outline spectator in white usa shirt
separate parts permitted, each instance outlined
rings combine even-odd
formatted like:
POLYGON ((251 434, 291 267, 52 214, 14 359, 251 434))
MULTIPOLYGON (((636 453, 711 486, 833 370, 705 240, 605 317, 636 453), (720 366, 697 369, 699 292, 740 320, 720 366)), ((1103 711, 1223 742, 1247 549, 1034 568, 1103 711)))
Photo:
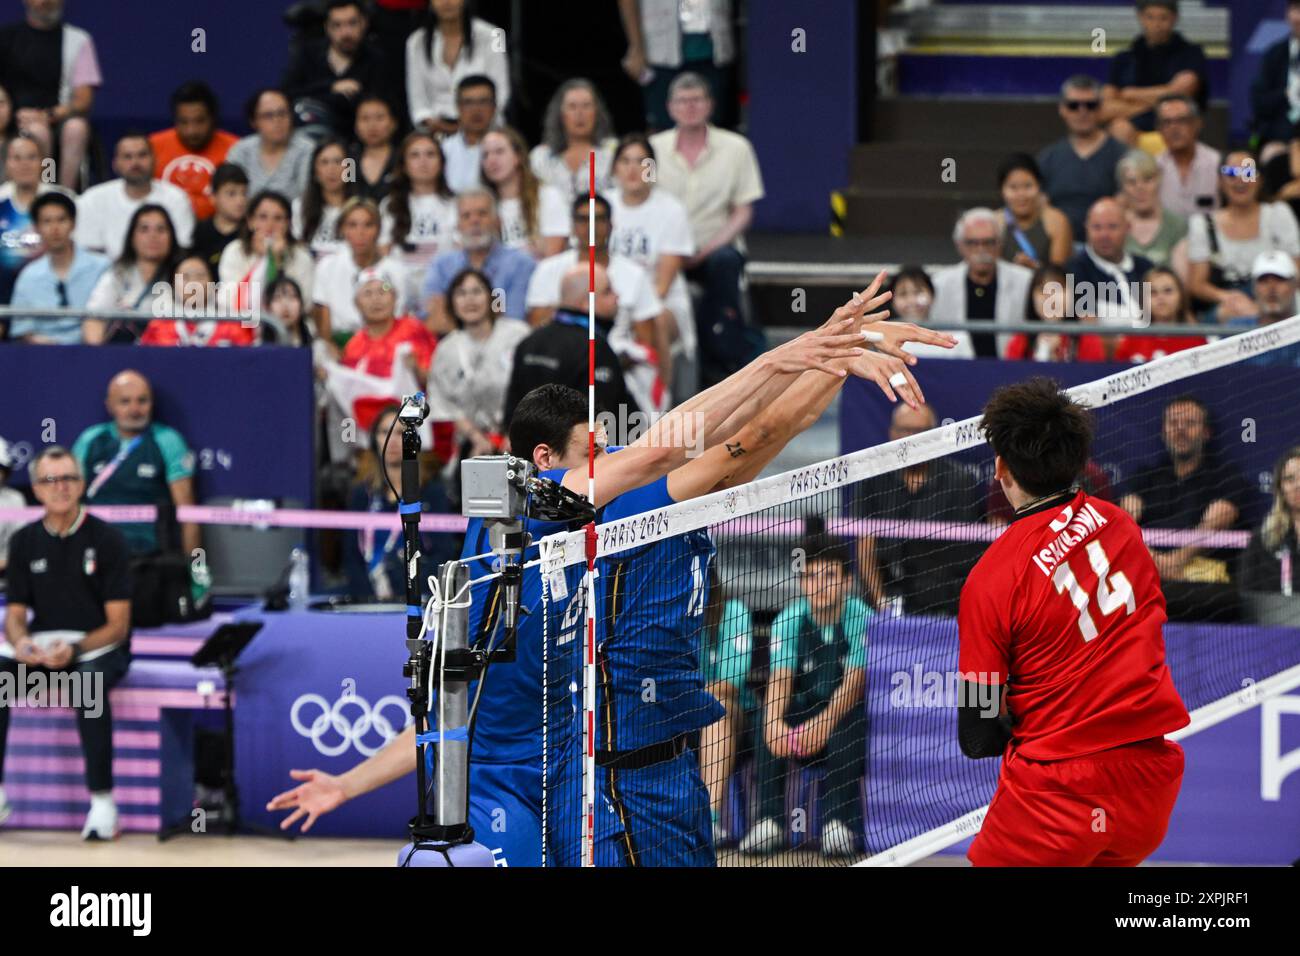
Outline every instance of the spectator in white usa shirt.
POLYGON ((568 204, 560 191, 539 181, 528 164, 526 143, 521 134, 508 126, 487 132, 482 141, 482 178, 496 198, 503 246, 526 251, 538 259, 560 253, 567 244, 569 233, 568 204))
POLYGON ((574 248, 539 262, 529 282, 526 301, 528 322, 536 327, 548 323, 563 303, 562 290, 563 279, 574 267, 587 263, 590 216, 589 203, 595 201, 595 263, 607 270, 611 296, 596 296, 596 319, 606 327, 609 344, 623 363, 625 379, 641 410, 653 415, 665 410, 672 379, 670 338, 664 305, 654 289, 650 274, 631 259, 612 254, 609 247, 610 225, 610 203, 598 194, 594 200, 580 196, 571 207, 574 248))
POLYGON ((434 134, 417 130, 406 137, 398 149, 397 168, 388 194, 379 206, 382 224, 380 245, 394 255, 400 257, 406 268, 407 296, 410 301, 418 301, 420 283, 429 265, 438 254, 456 248, 457 213, 455 199, 445 179, 444 154, 434 134))
POLYGON ((407 286, 402 262, 395 255, 383 256, 379 243, 381 225, 378 207, 368 199, 353 197, 345 203, 339 217, 338 231, 344 245, 340 250, 325 257, 317 266, 312 287, 313 313, 317 331, 322 338, 344 339, 362 327, 362 316, 356 305, 357 278, 364 269, 378 269, 391 278, 398 315, 404 313, 407 307, 407 286))
POLYGON ((612 255, 629 258, 648 271, 656 294, 662 299, 669 314, 665 319, 671 341, 673 394, 675 401, 681 401, 696 393, 696 334, 691 300, 683 274, 684 263, 696 253, 696 246, 685 207, 671 194, 655 187, 654 167, 655 153, 645 134, 633 133, 622 138, 615 151, 613 169, 616 186, 608 195, 611 211, 610 251, 612 255))

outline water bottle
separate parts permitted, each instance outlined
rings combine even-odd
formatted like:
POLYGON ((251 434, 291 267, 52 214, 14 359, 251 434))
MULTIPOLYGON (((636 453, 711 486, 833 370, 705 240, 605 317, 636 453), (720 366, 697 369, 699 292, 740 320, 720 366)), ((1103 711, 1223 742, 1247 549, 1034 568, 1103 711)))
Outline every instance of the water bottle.
POLYGON ((309 594, 310 581, 308 556, 302 548, 294 548, 291 555, 291 565, 289 577, 289 603, 291 608, 295 610, 302 610, 306 608, 309 594))

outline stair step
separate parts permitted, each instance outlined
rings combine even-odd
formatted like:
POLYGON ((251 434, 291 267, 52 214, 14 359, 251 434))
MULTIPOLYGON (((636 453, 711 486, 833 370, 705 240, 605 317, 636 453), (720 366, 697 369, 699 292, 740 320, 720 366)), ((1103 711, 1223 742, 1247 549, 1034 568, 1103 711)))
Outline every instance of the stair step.
MULTIPOLYGON (((1028 4, 963 4, 941 4, 894 15, 894 19, 906 24, 912 41, 920 43, 947 40, 981 41, 993 37, 1011 41, 1090 42, 1095 29, 1104 29, 1108 47, 1116 49, 1126 46, 1139 31, 1133 4, 1071 4, 1067 6, 1028 4)), ((1227 9, 1184 2, 1177 27, 1188 40, 1216 49, 1226 45, 1229 37, 1229 13, 1227 9)))
MULTIPOLYGON (((1037 96, 1054 99, 1062 81, 1072 75, 1085 74, 1105 83, 1111 59, 1087 54, 1081 55, 1044 48, 1034 50, 987 47, 980 48, 949 45, 942 48, 910 47, 898 55, 898 92, 907 95, 936 95, 1013 97, 1037 96)), ((1211 92, 1222 95, 1231 88, 1230 63, 1226 58, 1210 58, 1207 63, 1207 78, 1211 92)))
POLYGON ((850 156, 850 182, 856 187, 871 188, 902 179, 908 183, 928 180, 938 187, 988 191, 991 200, 997 189, 996 169, 1012 152, 1022 152, 1034 155, 1044 144, 1024 139, 1019 141, 1003 140, 994 146, 906 142, 875 142, 856 146, 850 156), (948 161, 952 159, 955 182, 946 184, 940 179, 948 161))
MULTIPOLYGON (((910 142, 945 145, 964 144, 972 146, 1035 143, 1041 147, 1064 135, 1064 126, 1058 115, 1056 96, 1016 97, 915 95, 883 98, 876 103, 875 142, 910 142)), ((1227 104, 1212 101, 1205 123, 1204 140, 1214 145, 1226 142, 1228 125, 1227 104)))
POLYGON ((1060 136, 1062 131, 1055 98, 997 98, 908 96, 884 98, 877 102, 874 129, 874 139, 881 142, 904 141, 951 146, 956 143, 989 144, 1049 141, 1060 136))
POLYGON ((997 199, 994 189, 962 190, 937 184, 933 189, 869 189, 851 188, 844 193, 846 202, 845 229, 848 235, 927 237, 948 237, 962 212, 974 206, 988 205, 997 199))

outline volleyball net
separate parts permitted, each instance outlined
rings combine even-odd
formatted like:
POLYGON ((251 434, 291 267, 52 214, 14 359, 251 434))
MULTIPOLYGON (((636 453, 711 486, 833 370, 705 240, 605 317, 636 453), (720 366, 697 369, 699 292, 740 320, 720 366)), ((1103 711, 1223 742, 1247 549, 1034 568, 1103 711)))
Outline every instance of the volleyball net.
MULTIPOLYGON (((956 743, 957 607, 965 577, 1013 515, 993 475, 993 454, 970 417, 740 487, 599 526, 595 586, 595 695, 584 703, 582 653, 554 654, 546 681, 548 851, 553 862, 579 860, 583 829, 582 772, 594 774, 593 829, 596 865, 644 864, 802 865, 910 863, 975 834, 996 782, 1000 761, 966 759, 956 743), (586 726, 595 759, 581 761, 586 726)), ((1259 533, 1273 506, 1271 466, 1300 441, 1294 410, 1300 371, 1275 360, 1300 353, 1299 318, 1165 357, 1069 390, 1096 416, 1096 440, 1080 485, 1134 513, 1160 568, 1169 612, 1165 646, 1175 682, 1194 720, 1189 735, 1300 681, 1300 641, 1277 627, 1300 624, 1286 569, 1259 533), (1230 519, 1206 527, 1207 504, 1227 502, 1230 519)), ((584 534, 557 537, 550 568, 582 566, 584 534)), ((555 634, 574 605, 543 594, 544 613, 555 634)))

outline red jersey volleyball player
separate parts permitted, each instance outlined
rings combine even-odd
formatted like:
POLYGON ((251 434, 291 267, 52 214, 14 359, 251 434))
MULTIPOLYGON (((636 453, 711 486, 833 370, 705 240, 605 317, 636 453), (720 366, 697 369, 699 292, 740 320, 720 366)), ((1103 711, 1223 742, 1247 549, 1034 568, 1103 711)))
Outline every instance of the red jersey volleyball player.
POLYGON ((995 452, 995 476, 1016 511, 1009 528, 989 547, 963 586, 959 611, 961 691, 957 723, 962 751, 970 758, 1003 756, 999 785, 967 857, 976 865, 1033 866, 1136 866, 1161 844, 1182 781, 1183 749, 1163 736, 1190 722, 1166 664, 1162 627, 1167 617, 1158 572, 1134 521, 1120 508, 1075 487, 1088 459, 1093 430, 1091 414, 1047 378, 1036 378, 996 390, 984 409, 982 431, 995 452))

